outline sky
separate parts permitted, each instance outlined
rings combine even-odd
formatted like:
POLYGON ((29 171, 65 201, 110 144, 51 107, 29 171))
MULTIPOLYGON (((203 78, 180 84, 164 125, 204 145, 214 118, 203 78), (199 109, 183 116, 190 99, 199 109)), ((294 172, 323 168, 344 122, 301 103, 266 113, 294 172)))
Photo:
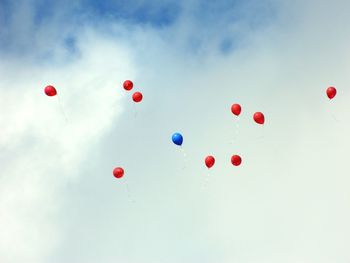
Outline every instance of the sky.
POLYGON ((194 0, 75 1, 1 0, 0 5, 0 234, 0 263, 113 263, 232 263, 349 263, 350 225, 350 169, 348 163, 350 105, 350 48, 350 3, 345 0, 261 0, 220 0, 213 2, 194 0), (184 139, 182 150, 171 142, 173 132, 182 132, 184 139), (256 110, 265 114, 265 126, 258 126, 251 118, 256 110), (57 97, 46 97, 43 90, 46 85, 54 85, 59 93, 57 97), (233 103, 240 103, 243 111, 238 119, 231 114, 230 108, 233 103), (206 155, 216 156, 215 166, 209 170, 203 165, 206 155), (337 87, 337 95, 331 102, 324 93, 329 86, 337 87), (239 154, 244 162, 236 168, 229 162, 232 154, 239 154), (119 180, 113 177, 112 170, 118 166, 124 167, 125 175, 119 180), (136 105, 131 98, 133 91, 142 91, 144 99, 136 105), (127 78, 134 82, 134 89, 128 93, 121 86, 127 78))

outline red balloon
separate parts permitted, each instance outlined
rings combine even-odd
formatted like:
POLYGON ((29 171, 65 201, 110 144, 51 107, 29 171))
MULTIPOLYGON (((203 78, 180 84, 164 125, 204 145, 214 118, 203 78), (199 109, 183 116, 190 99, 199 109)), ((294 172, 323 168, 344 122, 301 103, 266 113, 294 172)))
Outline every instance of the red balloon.
POLYGON ((133 82, 131 80, 127 80, 125 81, 124 81, 123 85, 124 89, 128 91, 132 89, 133 87, 133 82))
POLYGON ((114 169, 113 172, 114 177, 120 179, 118 178, 122 178, 124 174, 124 172, 123 168, 119 167, 118 167, 114 169))
POLYGON ((253 117, 254 121, 259 124, 264 124, 265 121, 264 114, 260 112, 256 112, 253 117))
POLYGON ((240 156, 238 155, 233 155, 231 158, 231 163, 235 166, 239 166, 242 162, 242 160, 240 156))
POLYGON ((326 92, 329 99, 333 99, 336 95, 337 92, 335 88, 333 87, 329 87, 326 92))
POLYGON ((239 116, 241 112, 241 106, 238 104, 233 104, 231 107, 231 111, 234 115, 239 116))
POLYGON ((137 103, 142 101, 143 97, 142 93, 140 92, 135 92, 132 97, 133 101, 137 103))
POLYGON ((54 87, 50 85, 49 85, 45 87, 44 91, 47 96, 53 96, 57 95, 57 91, 56 91, 55 87, 54 87))
POLYGON ((205 159, 205 164, 207 167, 209 169, 214 166, 215 162, 215 158, 212 156, 207 156, 205 159))

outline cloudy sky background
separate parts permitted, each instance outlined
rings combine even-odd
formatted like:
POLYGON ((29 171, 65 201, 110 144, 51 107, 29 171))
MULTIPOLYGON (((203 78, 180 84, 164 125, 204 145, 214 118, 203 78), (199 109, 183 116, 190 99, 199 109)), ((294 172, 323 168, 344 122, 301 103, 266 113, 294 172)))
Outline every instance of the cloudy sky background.
POLYGON ((350 53, 350 3, 345 0, 327 1, 221 0, 214 4, 199 0, 183 1, 105 1, 103 5, 92 1, 13 1, 1 0, 0 5, 0 164, 0 262, 5 263, 95 263, 99 262, 148 263, 229 263, 307 263, 350 262, 349 246, 350 242, 350 169, 348 163, 350 123, 349 89, 350 53), (143 92, 145 100, 135 106, 130 94, 122 89, 124 79, 133 79, 136 90, 143 92), (183 133, 185 158, 179 148, 171 144, 171 134, 177 131, 183 133), (252 121, 254 111, 263 111, 266 117, 266 124, 263 129, 252 121), (49 84, 55 85, 60 99, 46 97, 42 89, 49 84), (217 161, 215 167, 208 172, 203 163, 203 158, 212 153, 217 161), (237 102, 244 108, 238 122, 230 112, 230 105, 237 102), (329 103, 324 90, 331 85, 337 86, 338 96, 329 103), (123 180, 117 180, 111 175, 115 166, 123 166, 126 172, 123 180), (244 160, 240 168, 230 165, 230 155, 238 153, 244 160))

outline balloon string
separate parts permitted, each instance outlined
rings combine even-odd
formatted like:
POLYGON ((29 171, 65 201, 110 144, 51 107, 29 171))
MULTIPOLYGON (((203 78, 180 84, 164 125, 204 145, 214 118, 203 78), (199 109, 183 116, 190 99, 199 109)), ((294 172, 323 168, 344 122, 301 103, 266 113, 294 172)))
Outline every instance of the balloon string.
POLYGON ((204 180, 202 189, 205 190, 207 187, 209 180, 210 173, 209 170, 206 176, 205 174, 205 180, 204 180))
POLYGON ((262 126, 261 130, 263 130, 260 132, 260 136, 256 139, 259 139, 257 140, 264 139, 265 135, 265 126, 263 123, 262 126))
POLYGON ((59 102, 60 109, 63 115, 66 122, 68 122, 68 119, 65 113, 63 106, 61 102, 60 97, 61 96, 57 95, 58 99, 58 104, 59 102))
POLYGON ((237 141, 238 137, 239 131, 238 132, 239 126, 239 122, 238 124, 239 120, 239 117, 237 117, 237 119, 235 127, 235 136, 237 141))
POLYGON ((233 139, 231 141, 230 139, 230 144, 233 145, 235 143, 238 138, 239 130, 238 132, 239 126, 239 122, 238 124, 239 120, 239 116, 238 115, 235 125, 235 134, 233 139))
POLYGON ((129 202, 131 203, 135 203, 135 202, 132 197, 131 194, 131 192, 129 186, 127 182, 125 182, 125 187, 128 199, 129 202))
POLYGON ((329 113, 334 120, 334 121, 339 122, 340 122, 336 117, 333 111, 333 107, 331 103, 332 103, 330 99, 328 103, 329 103, 329 113))
POLYGON ((136 120, 137 116, 137 112, 138 114, 137 109, 135 104, 135 102, 133 106, 134 110, 134 117, 136 120))
POLYGON ((186 167, 187 160, 187 155, 183 147, 181 146, 180 145, 180 150, 183 154, 184 162, 182 169, 183 171, 187 166, 186 167))
POLYGON ((265 125, 263 125, 262 129, 263 127, 262 132, 262 136, 264 139, 265 135, 265 125))
POLYGON ((337 122, 340 122, 336 117, 332 111, 331 114, 331 115, 333 119, 337 122))

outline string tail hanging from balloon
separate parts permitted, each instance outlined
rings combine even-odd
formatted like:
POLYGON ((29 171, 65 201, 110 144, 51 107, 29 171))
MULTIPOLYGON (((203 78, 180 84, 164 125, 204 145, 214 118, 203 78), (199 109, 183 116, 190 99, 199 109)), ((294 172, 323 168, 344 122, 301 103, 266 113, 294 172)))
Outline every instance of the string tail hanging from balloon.
MULTIPOLYGON (((124 169, 121 167, 117 167, 113 169, 113 175, 116 179, 120 179, 119 180, 123 178, 125 173, 124 169)), ((125 189, 129 202, 133 203, 135 202, 132 197, 130 189, 128 184, 126 180, 124 183, 125 189)))
POLYGON ((255 112, 253 116, 253 120, 258 124, 262 126, 262 130, 261 134, 262 133, 258 138, 259 139, 263 139, 264 137, 265 117, 263 113, 261 112, 255 112))
POLYGON ((233 138, 232 139, 231 138, 229 142, 232 146, 238 139, 239 135, 239 126, 240 118, 238 115, 237 118, 235 121, 235 126, 234 130, 235 129, 233 138))
POLYGON ((182 146, 184 138, 183 140, 183 138, 182 134, 178 132, 175 132, 172 136, 172 142, 176 145, 180 147, 180 151, 182 152, 184 159, 184 167, 182 169, 183 171, 186 167, 186 160, 187 155, 185 151, 182 146))
POLYGON ((135 203, 137 202, 133 199, 129 185, 125 180, 125 187, 128 200, 130 203, 135 203))
POLYGON ((187 154, 184 148, 182 147, 184 146, 180 146, 180 151, 182 152, 183 158, 183 165, 182 170, 185 170, 187 167, 187 154))
POLYGON ((205 179, 203 183, 203 189, 206 189, 209 179, 210 174, 210 170, 215 164, 215 157, 211 155, 209 155, 205 157, 204 161, 205 165, 207 168, 208 169, 207 174, 205 177, 205 179))
POLYGON ((56 89, 53 85, 49 85, 44 88, 44 93, 49 97, 53 97, 57 96, 58 100, 58 105, 59 103, 60 110, 66 122, 68 122, 68 119, 65 113, 64 108, 61 102, 60 97, 56 89))
POLYGON ((339 121, 334 112, 334 108, 332 104, 333 104, 333 100, 335 97, 337 93, 337 91, 335 87, 331 86, 332 87, 328 87, 326 91, 326 94, 329 99, 328 102, 329 113, 333 119, 334 121, 339 122, 339 121))
POLYGON ((66 122, 68 122, 68 119, 66 114, 62 103, 59 95, 57 95, 58 101, 59 106, 63 116, 66 122))

